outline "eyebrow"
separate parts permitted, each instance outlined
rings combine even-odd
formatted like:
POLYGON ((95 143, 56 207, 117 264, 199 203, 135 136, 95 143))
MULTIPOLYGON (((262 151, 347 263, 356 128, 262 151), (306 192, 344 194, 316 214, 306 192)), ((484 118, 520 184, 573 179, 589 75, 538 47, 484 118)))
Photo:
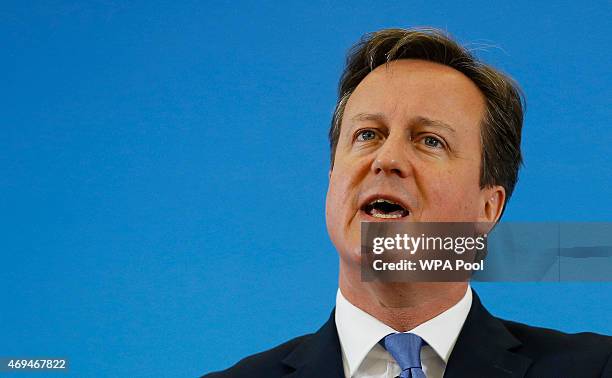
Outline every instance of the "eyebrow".
MULTIPOLYGON (((411 124, 417 124, 436 128, 440 128, 445 129, 453 133, 457 132, 453 127, 443 121, 431 119, 426 117, 420 116, 415 116, 407 123, 411 124)), ((386 123, 387 119, 383 113, 360 113, 350 118, 352 119, 350 120, 355 122, 368 121, 373 121, 381 123, 386 123)))
POLYGON ((386 122, 386 118, 384 114, 382 113, 359 113, 357 114, 351 118, 351 121, 374 121, 384 123, 386 122))
POLYGON ((410 123, 415 123, 436 128, 440 128, 445 129, 453 133, 457 132, 456 131, 453 127, 446 123, 442 121, 438 120, 433 120, 426 117, 416 116, 418 117, 413 118, 410 123))

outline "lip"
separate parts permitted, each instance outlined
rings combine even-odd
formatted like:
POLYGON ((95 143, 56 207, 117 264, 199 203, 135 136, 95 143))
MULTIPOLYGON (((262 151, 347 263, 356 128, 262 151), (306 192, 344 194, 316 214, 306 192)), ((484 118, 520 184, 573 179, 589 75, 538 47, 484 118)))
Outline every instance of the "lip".
POLYGON ((368 221, 400 221, 408 219, 413 213, 413 210, 411 206, 407 204, 407 201, 399 197, 392 194, 382 193, 373 193, 375 194, 368 195, 360 202, 359 211, 361 217, 368 221), (368 204, 377 199, 383 199, 391 201, 400 205, 408 211, 408 215, 404 217, 398 218, 380 218, 374 217, 368 214, 364 211, 364 207, 368 204))

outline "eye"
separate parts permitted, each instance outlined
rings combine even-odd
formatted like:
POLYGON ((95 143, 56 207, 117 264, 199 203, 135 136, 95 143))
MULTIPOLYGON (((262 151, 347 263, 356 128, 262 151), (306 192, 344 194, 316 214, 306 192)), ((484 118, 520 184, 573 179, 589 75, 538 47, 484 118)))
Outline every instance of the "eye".
POLYGON ((356 138, 357 141, 367 141, 372 140, 376 138, 376 132, 370 129, 366 129, 358 132, 356 138))
POLYGON ((424 144, 429 147, 434 148, 444 148, 444 146, 442 142, 437 138, 432 136, 425 136, 423 139, 424 144))

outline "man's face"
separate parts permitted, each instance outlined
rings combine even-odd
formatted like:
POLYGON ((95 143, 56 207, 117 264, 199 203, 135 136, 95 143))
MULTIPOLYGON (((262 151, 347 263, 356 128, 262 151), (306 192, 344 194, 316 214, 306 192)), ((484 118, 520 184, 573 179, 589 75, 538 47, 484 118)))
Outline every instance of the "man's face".
POLYGON ((326 200, 326 216, 328 233, 345 262, 358 262, 360 254, 360 221, 490 221, 498 216, 504 199, 503 190, 495 192, 480 188, 481 146, 479 126, 485 111, 484 97, 474 83, 461 73, 447 66, 425 61, 404 59, 380 66, 364 78, 350 97, 345 108, 326 200), (498 208, 491 208, 491 201, 497 202, 498 208))

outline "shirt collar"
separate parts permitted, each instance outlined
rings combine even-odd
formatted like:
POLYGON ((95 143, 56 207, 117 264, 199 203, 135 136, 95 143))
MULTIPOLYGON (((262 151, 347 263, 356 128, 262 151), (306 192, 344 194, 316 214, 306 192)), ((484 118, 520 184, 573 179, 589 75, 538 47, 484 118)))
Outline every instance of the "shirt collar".
MULTIPOLYGON (((399 332, 383 323, 371 315, 355 306, 346 299, 338 288, 336 299, 335 321, 340 342, 351 376, 355 373, 372 348, 384 337, 391 333, 399 332)), ((472 293, 469 284, 466 293, 462 299, 453 306, 435 317, 421 324, 409 331, 421 337, 436 353, 446 364, 470 309, 472 302, 472 293)))

